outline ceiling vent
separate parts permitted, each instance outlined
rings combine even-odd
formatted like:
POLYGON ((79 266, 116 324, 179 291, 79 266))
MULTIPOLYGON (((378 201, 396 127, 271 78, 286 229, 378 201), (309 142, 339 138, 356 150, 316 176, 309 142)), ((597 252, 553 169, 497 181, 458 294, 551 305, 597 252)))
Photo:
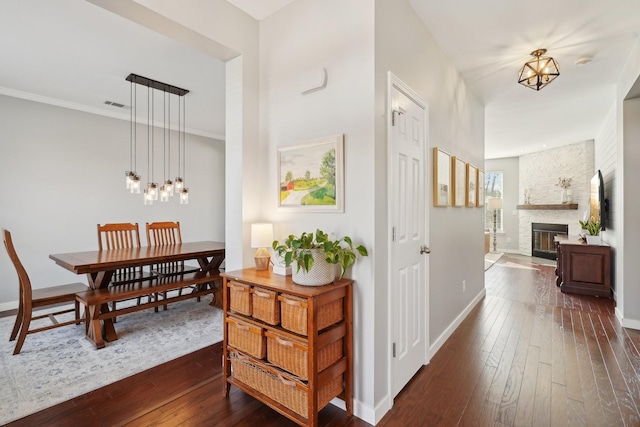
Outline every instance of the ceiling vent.
POLYGON ((114 102, 107 100, 103 102, 105 103, 104 104, 119 108, 125 108, 125 105, 120 103, 114 102))

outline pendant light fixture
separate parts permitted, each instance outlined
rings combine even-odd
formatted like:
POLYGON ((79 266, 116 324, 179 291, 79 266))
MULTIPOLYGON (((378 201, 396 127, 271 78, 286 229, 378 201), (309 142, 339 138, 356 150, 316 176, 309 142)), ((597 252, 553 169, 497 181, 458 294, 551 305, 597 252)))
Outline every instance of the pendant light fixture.
POLYGON ((547 51, 547 49, 537 49, 530 53, 534 58, 524 64, 519 73, 518 83, 538 91, 547 85, 557 77, 560 75, 558 64, 552 57, 543 56, 547 51))
POLYGON ((179 155, 178 161, 179 167, 178 172, 180 176, 176 178, 176 185, 179 181, 180 185, 179 192, 180 204, 188 204, 189 200, 189 191, 185 184, 185 180, 186 172, 185 173, 186 152, 185 148, 186 144, 186 139, 185 122, 184 118, 186 114, 184 96, 181 99, 182 114, 179 110, 179 126, 182 122, 182 127, 179 131, 179 145, 178 149, 179 155), (182 117, 183 121, 180 121, 180 117, 182 117), (183 162, 179 162, 181 158, 183 162))
POLYGON ((133 193, 140 193, 140 177, 136 171, 137 149, 137 96, 136 85, 147 86, 147 183, 144 193, 144 205, 151 205, 156 201, 168 202, 170 197, 177 191, 180 195, 180 204, 188 204, 188 189, 184 187, 186 134, 184 97, 189 91, 184 89, 134 74, 131 74, 125 79, 131 83, 130 152, 130 171, 126 171, 126 180, 127 188, 133 193), (160 187, 155 181, 154 171, 155 157, 155 90, 162 91, 163 95, 163 172, 164 184, 160 187), (178 95, 178 176, 174 185, 170 178, 171 172, 171 95, 178 95))
POLYGON ((136 100, 136 88, 132 81, 130 84, 130 103, 131 107, 130 114, 130 170, 125 172, 126 178, 126 187, 132 194, 140 194, 140 176, 136 173, 137 165, 136 167, 137 159, 136 155, 137 153, 137 143, 136 139, 137 135, 136 100))

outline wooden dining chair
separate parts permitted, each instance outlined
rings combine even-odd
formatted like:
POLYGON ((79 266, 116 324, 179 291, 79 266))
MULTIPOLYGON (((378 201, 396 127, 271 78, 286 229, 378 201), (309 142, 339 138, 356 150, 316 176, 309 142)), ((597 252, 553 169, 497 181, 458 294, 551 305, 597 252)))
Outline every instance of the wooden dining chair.
MULTIPOLYGON (((166 245, 181 244, 182 240, 179 222, 154 222, 152 223, 146 223, 146 234, 148 246, 159 246, 166 245)), ((166 262, 159 264, 152 265, 152 271, 160 276, 171 276, 195 272, 201 269, 199 266, 193 266, 185 265, 184 261, 177 261, 173 262, 166 262)), ((181 295, 184 288, 178 289, 178 294, 181 295)), ((196 299, 200 302, 200 296, 196 299)), ((166 311, 167 307, 165 304, 164 308, 166 311)))
MULTIPOLYGON (((103 225, 97 224, 99 250, 126 249, 132 249, 141 247, 141 243, 138 224, 126 223, 108 223, 103 225)), ((157 275, 150 271, 145 271, 142 266, 117 269, 113 274, 110 285, 116 286, 133 285, 138 282, 155 278, 157 275)), ((112 309, 116 310, 116 302, 112 302, 112 309)), ((140 298, 136 299, 140 304, 140 298)))
POLYGON ((19 354, 27 335, 72 324, 79 324, 85 320, 80 317, 79 303, 75 299, 76 293, 88 290, 88 286, 82 283, 75 283, 37 289, 32 289, 29 277, 15 250, 10 232, 2 228, 3 241, 8 254, 17 272, 19 284, 19 301, 17 317, 9 341, 13 341, 18 338, 13 354, 19 354), (71 302, 75 304, 74 308, 61 310, 43 315, 33 316, 33 309, 71 302), (30 329, 31 321, 45 318, 49 318, 53 324, 30 329), (75 311, 74 319, 60 323, 54 316, 75 311))
MULTIPOLYGON (((147 242, 149 246, 159 246, 166 245, 181 244, 182 240, 179 222, 156 222, 152 223, 146 223, 146 232, 147 242)), ((191 266, 185 265, 184 261, 178 261, 176 262, 166 262, 154 266, 153 271, 161 275, 169 275, 182 274, 201 270, 199 266, 191 266)))

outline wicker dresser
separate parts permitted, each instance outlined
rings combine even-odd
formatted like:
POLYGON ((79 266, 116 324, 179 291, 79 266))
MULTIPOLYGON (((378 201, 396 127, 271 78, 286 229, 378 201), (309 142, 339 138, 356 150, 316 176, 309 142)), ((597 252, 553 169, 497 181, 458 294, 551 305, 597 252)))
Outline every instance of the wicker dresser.
POLYGON ((318 426, 318 412, 336 396, 345 402, 347 414, 352 415, 353 376, 352 319, 352 281, 347 279, 338 280, 329 285, 316 287, 300 286, 293 283, 290 276, 275 275, 270 270, 260 271, 253 268, 223 273, 224 282, 223 307, 225 320, 223 358, 224 395, 228 396, 230 385, 234 385, 300 425, 318 426))

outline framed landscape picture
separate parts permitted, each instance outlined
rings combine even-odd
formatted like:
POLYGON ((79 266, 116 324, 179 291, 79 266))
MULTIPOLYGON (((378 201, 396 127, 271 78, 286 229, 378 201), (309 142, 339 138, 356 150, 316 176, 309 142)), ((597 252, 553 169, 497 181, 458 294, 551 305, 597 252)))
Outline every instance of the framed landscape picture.
POLYGON ((466 175, 467 179, 466 198, 466 207, 475 207, 477 202, 476 203, 477 195, 477 168, 471 164, 467 163, 467 171, 466 175))
POLYGON ((455 156, 452 158, 453 178, 453 206, 458 207, 464 207, 466 200, 466 162, 455 156))
POLYGON ((485 180, 484 175, 484 171, 483 171, 479 169, 477 171, 477 201, 476 206, 481 207, 483 207, 485 203, 485 191, 484 182, 485 180))
POLYGON ((344 212, 344 139, 342 134, 339 134, 307 141, 296 145, 279 147, 277 155, 278 191, 278 210, 301 212, 344 212))
POLYGON ((434 192, 434 206, 451 206, 451 191, 450 187, 451 181, 451 156, 444 151, 434 147, 434 192))

